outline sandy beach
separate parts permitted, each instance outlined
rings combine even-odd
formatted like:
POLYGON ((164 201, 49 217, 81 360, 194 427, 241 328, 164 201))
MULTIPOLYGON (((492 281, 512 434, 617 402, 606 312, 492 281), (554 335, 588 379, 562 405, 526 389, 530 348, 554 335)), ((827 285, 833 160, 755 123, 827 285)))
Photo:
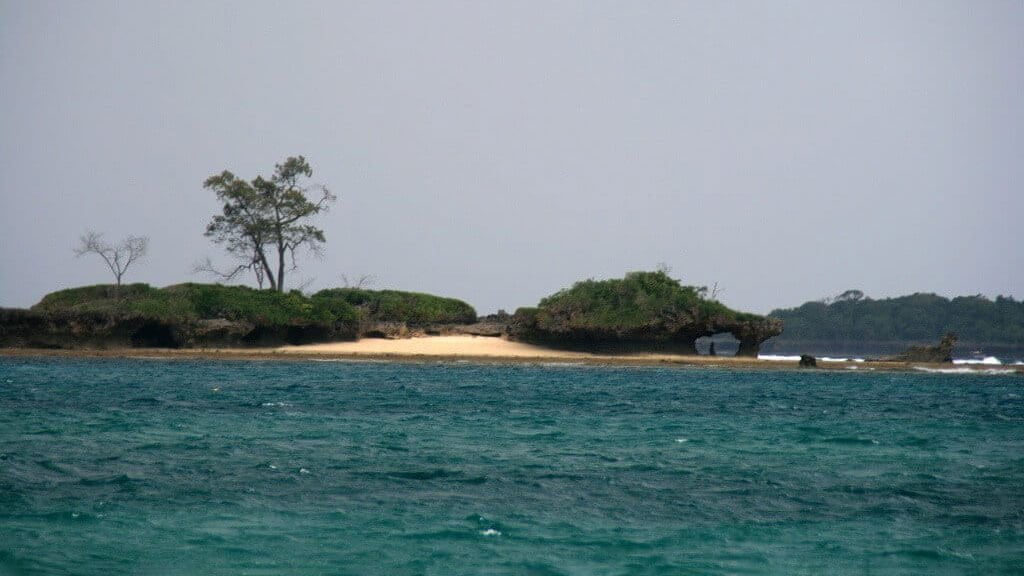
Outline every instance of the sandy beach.
MULTIPOLYGON (((402 362, 466 361, 485 363, 573 363, 603 365, 664 365, 767 370, 776 369, 787 370, 798 369, 797 362, 792 360, 770 360, 742 357, 678 355, 661 353, 601 354, 555 349, 492 337, 457 335, 453 336, 428 336, 404 339, 365 338, 358 341, 352 341, 269 348, 203 348, 181 349, 155 348, 82 349, 75 350, 10 348, 0 349, 0 356, 33 356, 253 360, 366 360, 402 362)), ((849 371, 900 371, 917 370, 943 372, 993 371, 1024 374, 1024 366, 1013 365, 993 366, 956 366, 941 364, 873 361, 865 362, 841 361, 819 361, 817 369, 849 371)))
POLYGON ((578 360, 596 357, 592 354, 555 349, 507 340, 503 338, 465 335, 430 336, 401 339, 366 338, 352 342, 341 342, 281 347, 276 351, 287 354, 318 354, 352 356, 371 355, 407 356, 442 357, 462 356, 478 358, 510 358, 559 359, 578 360))

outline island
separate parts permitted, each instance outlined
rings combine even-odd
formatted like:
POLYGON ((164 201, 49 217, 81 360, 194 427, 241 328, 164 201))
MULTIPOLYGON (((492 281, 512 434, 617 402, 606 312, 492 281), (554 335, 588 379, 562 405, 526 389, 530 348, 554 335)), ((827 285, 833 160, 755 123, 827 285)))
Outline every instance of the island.
POLYGON ((957 336, 952 355, 961 358, 994 356, 1004 359, 1024 359, 1024 303, 1010 296, 998 296, 993 299, 978 295, 949 298, 929 293, 920 293, 890 298, 873 299, 860 290, 848 290, 836 296, 804 304, 799 307, 773 310, 768 316, 784 321, 785 332, 768 341, 762 350, 774 354, 797 354, 810 350, 825 355, 835 356, 886 357, 901 354, 909 348, 933 345, 951 333, 957 336))
POLYGON ((338 287, 307 294, 297 291, 263 290, 235 285, 184 283, 160 288, 142 284, 84 286, 52 292, 28 309, 0 309, 0 353, 7 355, 52 355, 198 357, 262 359, 337 358, 405 360, 544 361, 614 364, 682 364, 769 368, 808 366, 829 369, 908 369, 921 364, 948 363, 951 344, 945 342, 936 354, 922 354, 920 347, 902 355, 881 357, 869 362, 828 360, 814 364, 794 356, 770 363, 757 355, 783 333, 783 319, 733 310, 697 286, 686 285, 662 271, 637 271, 618 278, 581 281, 541 299, 536 306, 483 316, 461 299, 409 291, 338 287), (716 356, 713 341, 732 340, 732 348, 723 344, 716 356))
POLYGON ((583 281, 542 300, 536 308, 521 308, 514 313, 478 317, 473 307, 461 300, 414 292, 352 288, 331 288, 306 296, 297 291, 258 290, 242 286, 188 283, 159 288, 143 284, 86 286, 53 292, 29 309, 0 309, 0 345, 8 347, 56 349, 271 347, 374 338, 405 338, 436 335, 468 335, 494 337, 566 349, 695 354, 697 338, 730 332, 740 341, 740 356, 755 356, 762 342, 782 331, 782 321, 732 310, 717 301, 703 297, 697 287, 685 286, 663 272, 633 272, 620 279, 583 281))

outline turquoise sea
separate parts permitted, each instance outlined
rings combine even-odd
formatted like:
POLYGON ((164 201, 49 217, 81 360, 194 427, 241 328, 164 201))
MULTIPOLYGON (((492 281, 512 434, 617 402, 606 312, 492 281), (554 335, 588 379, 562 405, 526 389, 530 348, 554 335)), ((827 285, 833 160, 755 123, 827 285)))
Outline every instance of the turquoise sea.
POLYGON ((0 574, 130 574, 537 574, 1024 574, 1024 378, 1018 375, 765 371, 677 368, 387 363, 0 358, 0 574))

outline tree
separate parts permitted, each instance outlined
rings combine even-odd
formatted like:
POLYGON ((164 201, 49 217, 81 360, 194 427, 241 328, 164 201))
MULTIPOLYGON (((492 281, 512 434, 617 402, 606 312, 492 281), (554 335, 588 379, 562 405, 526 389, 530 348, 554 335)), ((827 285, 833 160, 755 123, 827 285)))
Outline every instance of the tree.
POLYGON ((148 248, 148 237, 129 236, 115 246, 110 244, 103 240, 103 235, 93 231, 88 231, 80 237, 79 245, 73 249, 77 258, 87 254, 97 254, 102 258, 115 276, 117 289, 122 285, 122 279, 131 264, 144 257, 148 248))
POLYGON ((197 274, 206 274, 225 281, 230 281, 236 278, 240 274, 246 271, 250 271, 254 274, 258 288, 263 289, 266 282, 266 273, 255 252, 247 259, 243 258, 239 258, 240 263, 235 268, 226 270, 217 266, 210 257, 206 257, 204 260, 193 265, 192 273, 197 274))
POLYGON ((854 289, 850 289, 852 290, 847 290, 833 299, 833 302, 855 301, 853 302, 859 301, 865 298, 865 294, 860 290, 854 289))
POLYGON ((284 291, 286 271, 296 269, 296 252, 304 247, 315 254, 321 254, 325 236, 322 230, 308 223, 312 217, 327 210, 336 197, 325 186, 305 184, 306 180, 312 177, 312 169, 303 156, 287 158, 284 163, 276 165, 274 175, 269 179, 258 176, 250 182, 238 178, 227 170, 204 181, 204 187, 215 192, 219 201, 223 203, 221 214, 215 215, 208 224, 205 234, 216 243, 225 245, 227 251, 241 263, 233 271, 226 274, 214 271, 212 265, 197 266, 197 270, 210 271, 231 278, 246 270, 254 271, 261 288, 264 278, 273 290, 284 291), (286 267, 289 259, 292 267, 286 267))

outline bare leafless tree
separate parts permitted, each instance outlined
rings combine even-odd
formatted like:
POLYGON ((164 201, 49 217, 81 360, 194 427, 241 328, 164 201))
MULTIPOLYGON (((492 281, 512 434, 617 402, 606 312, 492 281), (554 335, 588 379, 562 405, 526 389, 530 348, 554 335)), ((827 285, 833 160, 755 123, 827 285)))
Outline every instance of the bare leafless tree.
POLYGON ((297 290, 307 296, 311 295, 309 292, 309 287, 315 282, 316 278, 315 277, 311 277, 301 281, 297 287, 291 290, 297 290))
POLYGON ((711 300, 717 300, 720 295, 725 293, 724 287, 720 287, 718 281, 716 281, 713 286, 711 293, 711 300))
POLYGON ((117 289, 121 286, 123 277, 132 264, 145 256, 148 249, 148 237, 129 236, 115 246, 103 240, 103 234, 92 231, 88 231, 80 237, 79 245, 73 249, 77 258, 87 254, 97 254, 103 259, 115 277, 117 289))
POLYGON ((376 279, 374 275, 361 275, 356 282, 351 282, 346 274, 340 274, 345 288, 353 288, 360 289, 365 288, 375 283, 376 279))

